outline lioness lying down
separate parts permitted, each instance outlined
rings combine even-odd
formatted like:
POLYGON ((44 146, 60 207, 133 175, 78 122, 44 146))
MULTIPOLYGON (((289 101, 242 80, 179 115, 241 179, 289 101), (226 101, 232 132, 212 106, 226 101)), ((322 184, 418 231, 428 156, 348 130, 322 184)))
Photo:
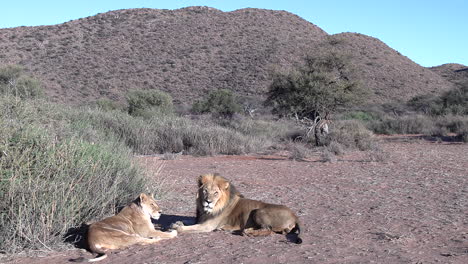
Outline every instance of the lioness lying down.
MULTIPOLYGON (((177 231, 167 232, 162 232, 155 229, 150 218, 159 219, 160 215, 160 209, 152 196, 142 193, 139 197, 130 204, 122 209, 123 210, 116 215, 92 224, 89 228, 87 238, 89 249, 94 253, 99 255, 95 258, 87 260, 89 262, 99 261, 107 257, 106 251, 124 248, 136 244, 152 244, 164 239, 169 239, 177 236, 177 231)), ((79 262, 83 261, 86 259, 80 258, 72 261, 79 262)))
POLYGON ((259 201, 244 198, 228 180, 216 174, 207 174, 199 176, 198 183, 199 188, 196 201, 197 207, 197 224, 190 226, 184 226, 182 222, 173 223, 172 227, 179 232, 209 232, 218 229, 233 231, 239 231, 244 235, 252 236, 267 235, 274 232, 286 234, 297 232, 296 244, 302 243, 300 236, 300 224, 298 218, 288 207, 281 205, 270 204, 259 201))

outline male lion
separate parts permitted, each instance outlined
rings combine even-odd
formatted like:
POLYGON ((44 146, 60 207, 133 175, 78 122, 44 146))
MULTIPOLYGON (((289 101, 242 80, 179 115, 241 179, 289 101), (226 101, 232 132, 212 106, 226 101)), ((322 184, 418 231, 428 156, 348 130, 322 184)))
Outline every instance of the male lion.
POLYGON ((297 229, 297 235, 296 244, 302 243, 300 236, 300 224, 298 218, 288 207, 281 205, 270 204, 259 201, 244 198, 228 180, 217 174, 207 174, 199 176, 198 181, 197 207, 196 218, 197 224, 189 226, 184 226, 182 222, 173 223, 172 227, 180 233, 187 232, 209 232, 218 229, 233 231, 240 231, 241 234, 251 236, 268 235, 274 232, 286 234, 295 232, 297 229))
MULTIPOLYGON (((94 253, 99 255, 95 258, 87 260, 89 262, 101 261, 107 257, 106 252, 109 250, 121 249, 132 245, 139 244, 143 245, 155 243, 161 240, 173 238, 177 236, 177 231, 167 232, 162 232, 155 229, 150 218, 159 219, 161 211, 152 195, 142 194, 138 195, 140 196, 116 215, 92 224, 89 228, 87 238, 89 249, 94 253)), ((86 259, 81 258, 71 261, 80 262, 86 259)))

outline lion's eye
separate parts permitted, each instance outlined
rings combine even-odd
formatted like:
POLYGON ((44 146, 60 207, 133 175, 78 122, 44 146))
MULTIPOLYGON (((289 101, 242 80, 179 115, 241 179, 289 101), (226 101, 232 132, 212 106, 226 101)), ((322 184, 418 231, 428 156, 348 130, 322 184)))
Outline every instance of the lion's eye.
POLYGON ((218 195, 218 194, 217 190, 214 194, 214 195, 218 195))

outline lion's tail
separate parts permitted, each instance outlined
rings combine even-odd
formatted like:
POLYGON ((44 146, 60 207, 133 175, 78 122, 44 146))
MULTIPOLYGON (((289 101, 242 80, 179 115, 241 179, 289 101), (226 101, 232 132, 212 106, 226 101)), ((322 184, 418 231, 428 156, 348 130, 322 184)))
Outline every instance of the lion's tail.
POLYGON ((295 227, 291 230, 290 234, 291 233, 296 233, 297 230, 297 235, 295 243, 297 244, 301 244, 302 243, 301 232, 301 224, 299 220, 297 218, 296 223, 295 227))
POLYGON ((99 255, 92 259, 88 259, 88 262, 95 262, 100 261, 106 258, 107 258, 107 254, 103 253, 100 253, 99 255))
POLYGON ((107 258, 107 256, 106 251, 101 249, 102 248, 95 247, 95 246, 91 244, 89 250, 90 248, 90 251, 97 254, 97 255, 95 258, 87 259, 83 257, 80 257, 76 259, 71 259, 68 261, 75 262, 97 262, 107 258))
POLYGON ((106 258, 107 258, 107 254, 103 253, 99 253, 96 257, 91 259, 87 259, 83 257, 80 257, 75 259, 71 259, 68 261, 72 262, 76 262, 74 263, 81 262, 95 262, 100 261, 106 258))

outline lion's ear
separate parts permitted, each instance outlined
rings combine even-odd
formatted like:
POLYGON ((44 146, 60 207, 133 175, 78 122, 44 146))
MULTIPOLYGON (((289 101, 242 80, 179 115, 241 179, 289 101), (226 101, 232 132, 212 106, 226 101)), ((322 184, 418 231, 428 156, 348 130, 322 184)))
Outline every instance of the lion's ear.
POLYGON ((224 183, 223 181, 221 188, 226 189, 228 189, 230 185, 231 184, 227 181, 225 181, 224 183))
POLYGON ((198 187, 200 188, 206 181, 206 175, 200 175, 198 178, 198 187))
POLYGON ((141 193, 139 197, 140 198, 140 202, 142 202, 146 200, 147 199, 147 195, 145 193, 141 193))

